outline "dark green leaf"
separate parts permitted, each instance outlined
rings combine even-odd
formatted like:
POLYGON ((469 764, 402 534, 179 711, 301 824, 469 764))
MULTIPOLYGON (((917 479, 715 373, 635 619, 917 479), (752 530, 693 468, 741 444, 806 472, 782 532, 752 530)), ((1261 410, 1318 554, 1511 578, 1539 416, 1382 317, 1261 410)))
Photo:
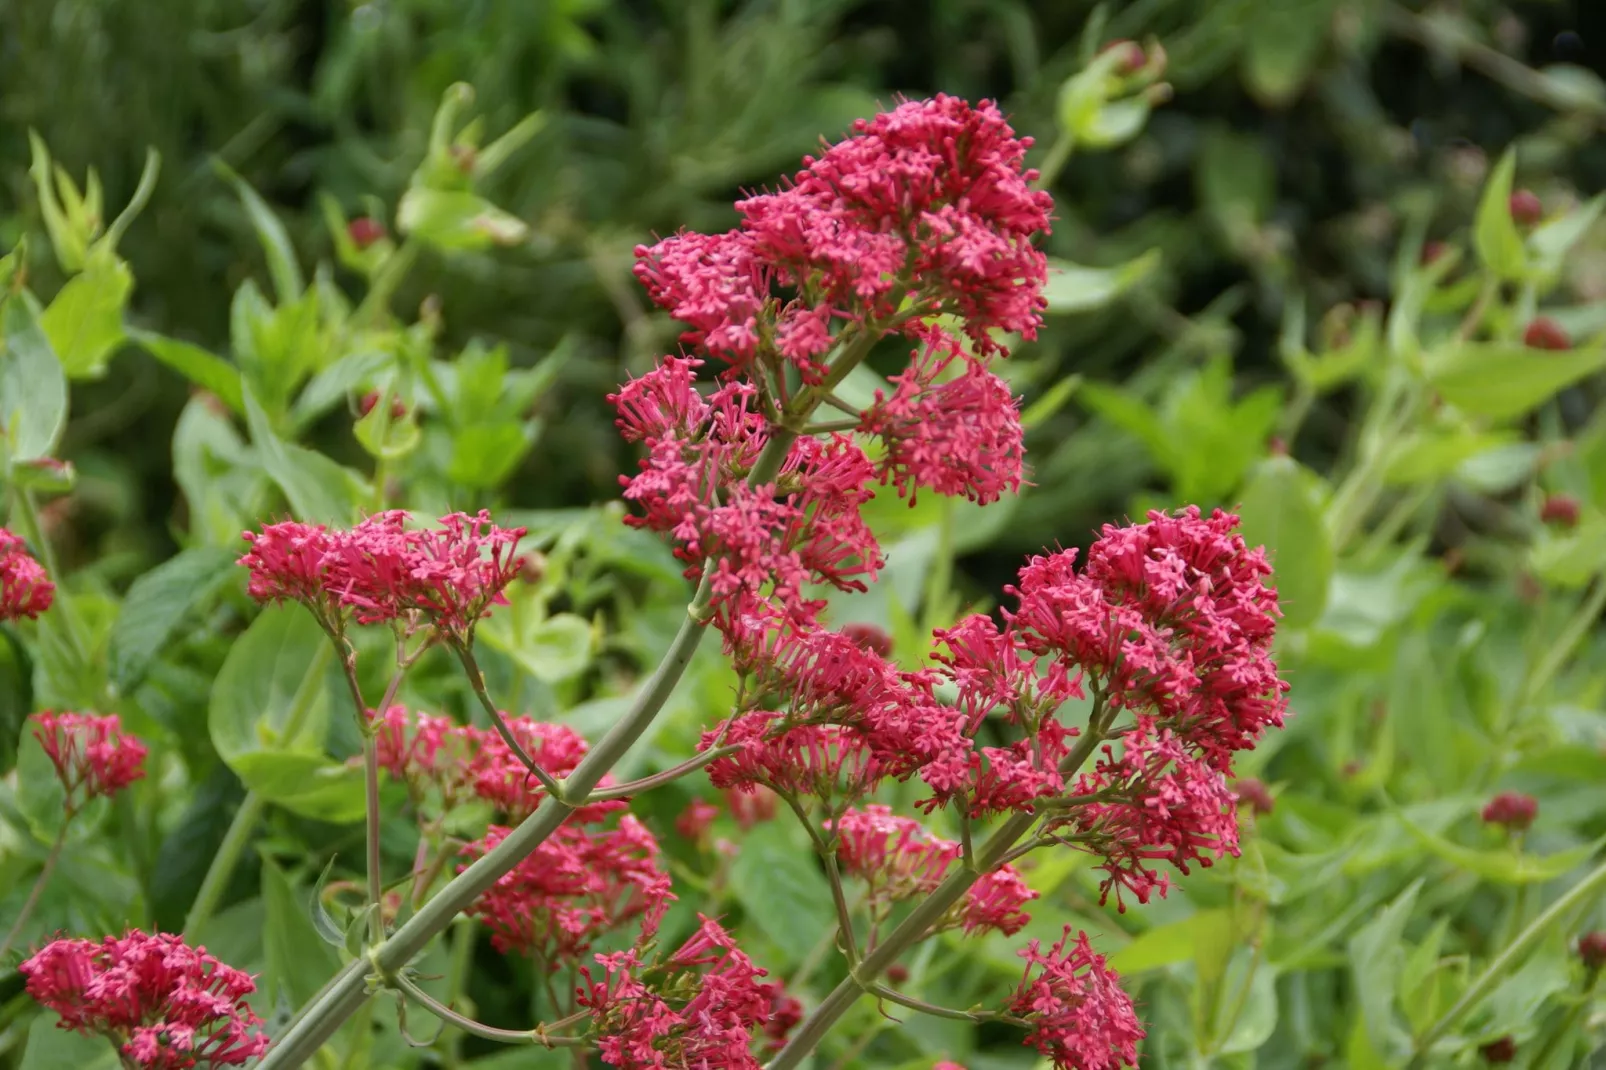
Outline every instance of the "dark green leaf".
POLYGON ((321 938, 306 905, 305 891, 294 886, 283 871, 270 859, 264 858, 262 865, 262 897, 265 909, 264 946, 267 967, 263 989, 271 997, 281 992, 287 993, 293 1005, 304 1006, 341 967, 340 957, 321 938))
POLYGON ((239 555, 233 550, 217 547, 196 547, 182 552, 138 578, 130 588, 109 637, 110 678, 123 694, 137 687, 150 666, 192 610, 205 605, 232 581, 243 582, 243 572, 234 564, 239 555))
POLYGON ((26 1044, 18 1070, 115 1070, 119 1065, 118 1053, 109 1041, 100 1037, 87 1037, 74 1032, 58 1028, 56 1015, 47 1011, 34 1018, 28 1028, 26 1044))
POLYGON ((345 938, 341 928, 330 914, 324 904, 322 893, 332 872, 336 859, 332 855, 314 885, 309 897, 310 911, 313 923, 320 937, 327 943, 335 947, 343 947, 345 938))
POLYGON ((290 302, 299 297, 305 289, 305 283, 287 231, 270 207, 243 178, 218 160, 216 166, 225 179, 233 186, 252 223, 267 259, 269 268, 280 303, 290 302))

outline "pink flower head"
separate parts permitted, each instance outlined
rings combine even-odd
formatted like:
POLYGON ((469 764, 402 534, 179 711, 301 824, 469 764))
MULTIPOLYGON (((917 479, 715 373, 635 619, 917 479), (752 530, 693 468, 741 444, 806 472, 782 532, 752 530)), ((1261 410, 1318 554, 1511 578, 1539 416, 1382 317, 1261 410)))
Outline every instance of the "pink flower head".
POLYGON ((716 235, 683 232, 651 246, 637 246, 634 272, 645 287, 652 301, 688 326, 681 340, 689 345, 698 346, 738 367, 750 363, 758 344, 758 317, 769 296, 769 271, 755 252, 751 237, 739 230, 716 235))
POLYGON ((472 763, 484 744, 477 729, 456 724, 450 718, 422 713, 410 713, 405 707, 393 705, 381 714, 369 713, 376 719, 375 740, 379 764, 391 777, 407 786, 415 804, 438 797, 442 812, 448 811, 475 794, 476 782, 472 763))
POLYGON ((418 617, 461 639, 495 604, 507 604, 502 590, 518 576, 522 562, 513 551, 526 529, 503 529, 494 525, 485 511, 472 517, 459 513, 441 517, 438 529, 408 529, 408 513, 395 510, 372 515, 350 530, 332 530, 291 521, 265 526, 261 532, 244 534, 252 549, 238 561, 251 571, 248 593, 260 601, 297 601, 307 606, 327 629, 337 632, 343 627, 342 611, 351 610, 359 623, 368 624, 418 617))
POLYGON ((25 618, 34 619, 51 607, 55 588, 42 566, 28 552, 25 541, 4 528, 0 528, 0 622, 25 618))
POLYGON ((1538 815, 1539 808, 1537 799, 1529 795, 1512 792, 1505 792, 1494 796, 1481 811, 1481 818, 1487 824, 1499 825, 1511 831, 1524 831, 1530 827, 1538 815))
POLYGON ((1033 940, 1020 954, 1027 962, 1025 974, 1007 1009, 1032 1023, 1026 1043, 1051 1060, 1057 1070, 1115 1070, 1122 1065, 1137 1066, 1136 1044, 1145 1037, 1131 1001, 1102 957, 1094 954, 1085 933, 1079 933, 1072 944, 1070 926, 1049 952, 1042 952, 1040 942, 1033 940))
POLYGON ((66 810, 69 815, 77 812, 94 797, 111 797, 145 775, 143 764, 148 752, 138 737, 122 732, 118 715, 99 716, 79 713, 45 711, 31 715, 33 733, 52 763, 66 793, 66 810))
MULTIPOLYGON (((805 725, 791 728, 777 727, 768 713, 754 713, 738 718, 725 737, 725 743, 743 747, 739 753, 713 761, 706 767, 710 781, 716 788, 748 792, 762 787, 785 796, 835 799, 863 797, 883 778, 883 771, 860 732, 834 725, 805 725)), ((705 750, 715 745, 719 731, 706 731, 698 749, 705 750)))
MULTIPOLYGON (((848 809, 835 824, 839 862, 845 874, 865 880, 871 909, 883 909, 891 904, 932 893, 961 855, 960 844, 936 836, 914 819, 896 816, 887 805, 871 804, 860 809, 848 809)), ((960 904, 937 928, 960 927, 968 934, 991 929, 1011 936, 1030 920, 1022 907, 1038 896, 1013 866, 1005 865, 978 878, 960 904)))
POLYGON ((700 843, 721 811, 718 806, 702 798, 694 798, 677 817, 674 826, 677 834, 684 839, 700 843))
POLYGON ((181 937, 130 930, 125 936, 100 940, 58 939, 20 965, 30 996, 60 1016, 60 1028, 109 1038, 133 1065, 162 1070, 243 1065, 265 1052, 269 1039, 254 1029, 261 1024, 244 1000, 255 988, 253 978, 184 943, 181 937))
MULTIPOLYGON (((572 963, 599 937, 641 917, 642 939, 652 936, 670 900, 670 879, 658 862, 659 846, 645 826, 626 813, 613 828, 571 823, 564 824, 477 899, 468 912, 491 929, 493 946, 505 953, 528 954, 550 972, 572 963)), ((472 860, 485 856, 505 839, 510 829, 492 825, 483 838, 464 847, 464 856, 472 860)))
POLYGON ((913 502, 920 487, 986 504, 1020 488, 1023 462, 1023 432, 1016 400, 1007 384, 976 358, 963 355, 955 341, 944 338, 916 353, 913 361, 895 380, 891 398, 878 390, 874 404, 862 414, 861 431, 879 436, 887 447, 878 474, 913 502))
POLYGON ((577 991, 577 1002, 590 1012, 602 1059, 617 1070, 677 1070, 688 1066, 724 1070, 759 1070, 762 1064, 753 1051, 775 1048, 800 1019, 802 1007, 750 960, 716 921, 700 916, 701 926, 679 949, 658 964, 645 964, 635 951, 595 956, 601 978, 588 969, 581 969, 586 981, 577 991))
MULTIPOLYGON (((470 729, 474 733, 476 751, 468 770, 476 796, 493 804, 506 815, 510 824, 517 824, 534 811, 545 797, 545 791, 519 756, 494 729, 470 729)), ((584 738, 565 725, 539 722, 527 716, 509 718, 504 713, 503 718, 510 733, 527 756, 554 778, 564 778, 574 771, 590 749, 584 738)), ((587 804, 576 811, 577 820, 584 822, 598 820, 607 813, 626 808, 626 802, 614 800, 587 804)))

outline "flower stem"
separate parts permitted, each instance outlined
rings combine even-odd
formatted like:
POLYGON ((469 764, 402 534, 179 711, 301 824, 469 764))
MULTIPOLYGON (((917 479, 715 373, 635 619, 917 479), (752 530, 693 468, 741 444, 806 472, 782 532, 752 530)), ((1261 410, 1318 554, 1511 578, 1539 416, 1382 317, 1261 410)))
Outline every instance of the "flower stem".
POLYGON ((1543 912, 1506 947, 1465 991, 1457 1002, 1415 1041, 1413 1057, 1407 1065, 1407 1070, 1414 1070, 1426 1064, 1427 1053, 1434 1043, 1445 1035, 1465 1014, 1472 1010, 1509 971, 1518 965, 1523 957, 1559 919, 1606 888, 1606 863, 1602 863, 1543 912))
POLYGON ((561 799, 565 798, 563 786, 545 770, 527 753, 511 731, 501 713, 489 697, 483 672, 479 667, 468 643, 455 643, 454 648, 477 698, 485 710, 498 734, 549 795, 561 799))
POLYGON ((190 941, 197 939, 200 930, 215 913, 239 860, 267 806, 266 801, 254 791, 248 791, 238 808, 224 837, 208 868, 184 921, 183 936, 190 941))
POLYGON ((627 798, 664 785, 702 768, 721 758, 738 753, 744 748, 739 745, 727 745, 709 749, 688 760, 655 774, 611 787, 590 792, 584 800, 575 800, 577 804, 581 802, 593 802, 627 798))
POLYGON ((49 881, 60 857, 71 822, 70 813, 64 820, 46 856, 39 874, 15 921, 0 946, 0 962, 5 959, 33 912, 45 887, 49 881))
MULTIPOLYGON (((354 713, 363 738, 365 801, 367 898, 372 908, 369 915, 370 944, 375 947, 384 940, 383 882, 380 834, 381 816, 377 744, 356 675, 354 654, 348 651, 342 659, 344 673, 354 704, 354 713)), ((398 655, 398 665, 376 710, 381 713, 388 709, 408 668, 408 662, 398 655)))
MULTIPOLYGON (((958 867, 894 929, 865 955, 857 967, 832 990, 769 1064, 765 1070, 795 1070, 837 1022, 874 982, 912 946, 927 936, 932 926, 943 918, 981 875, 997 867, 1017 841, 1027 834, 1039 818, 1036 814, 1018 813, 1010 817, 977 852, 976 868, 958 867)), ((1103 740, 1103 727, 1097 707, 1089 725, 1060 767, 1066 776, 1080 767, 1103 740)))
MULTIPOLYGON (((471 864, 364 959, 353 961, 336 977, 266 1054, 255 1070, 286 1070, 303 1065, 370 997, 368 977, 372 969, 384 976, 394 976, 480 895, 527 856, 573 813, 574 808, 555 796, 548 796, 531 816, 518 825, 498 846, 471 864)), ((639 692, 631 707, 567 778, 565 786, 573 798, 584 798, 648 728, 672 693, 689 664, 708 626, 713 574, 708 569, 687 609, 687 617, 663 658, 639 692)), ((774 478, 797 436, 793 431, 776 427, 750 474, 751 485, 762 485, 774 478)))
POLYGON ((574 1047, 586 1043, 581 1037, 554 1037, 547 1034, 544 1027, 521 1031, 487 1026, 461 1014, 435 999, 403 974, 398 974, 392 981, 409 997, 443 1021, 477 1037, 511 1044, 537 1044, 547 1047, 574 1047))

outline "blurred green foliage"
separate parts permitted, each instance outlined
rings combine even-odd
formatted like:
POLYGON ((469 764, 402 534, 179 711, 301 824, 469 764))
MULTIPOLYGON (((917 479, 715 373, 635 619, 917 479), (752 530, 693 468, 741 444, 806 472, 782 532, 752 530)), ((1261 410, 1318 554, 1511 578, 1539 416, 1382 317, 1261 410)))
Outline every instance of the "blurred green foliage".
MULTIPOLYGON (((891 558, 885 582, 835 610, 889 629, 906 659, 964 608, 986 608, 1026 554, 1151 506, 1242 504, 1246 534, 1275 551, 1295 718, 1252 757, 1277 799, 1237 859, 1194 877, 1164 901, 1117 915, 1095 905, 1097 878, 1070 854, 1033 870, 1044 901, 1029 935, 1052 938, 1067 917, 1093 932, 1138 995, 1154 1035, 1145 1066, 1397 1066, 1546 905, 1568 910, 1446 1033, 1441 1065, 1477 1065, 1477 1046, 1510 1033, 1558 1070, 1587 1050, 1589 1002, 1566 941, 1600 910, 1562 899, 1606 836, 1598 615, 1606 590, 1606 422, 1596 410, 1606 322, 1606 242, 1591 195, 1606 184, 1606 29, 1576 21, 1586 4, 1327 0, 1030 4, 998 0, 693 2, 62 0, 0 7, 0 163, 9 197, 0 240, 45 307, 7 302, 8 354, 55 352, 71 381, 71 415, 36 378, 0 396, 33 398, 21 462, 49 456, 57 435, 77 483, 45 509, 93 649, 82 664, 42 626, 38 666, 9 638, 1 658, 9 766, 21 713, 43 704, 116 705, 178 756, 171 792, 103 819, 138 849, 86 844, 40 924, 96 932, 135 916, 179 928, 246 782, 275 806, 205 941, 299 1003, 328 971, 295 961, 317 858, 353 855, 350 719, 318 715, 316 741, 278 753, 229 716, 286 717, 257 663, 295 641, 249 611, 228 566, 238 532, 267 508, 335 517, 386 499, 393 479, 419 511, 494 504, 546 554, 547 568, 483 634, 490 688, 508 708, 563 719, 595 739, 669 640, 685 594, 667 550, 617 523, 616 474, 630 463, 602 396, 676 342, 630 277, 631 249, 655 233, 728 226, 739 190, 773 183, 813 146, 902 92, 998 96, 1036 146, 1057 201, 1050 322, 1007 366, 1026 403, 1033 488, 994 509, 880 498, 868 509, 891 558), (1164 71, 1107 101, 1098 48, 1121 37, 1164 48, 1164 71), (1495 789, 1533 791, 1543 816, 1527 841, 1504 841, 1475 817, 1495 789), (475 147, 431 126, 443 98, 472 83, 475 147), (1519 340, 1539 307, 1581 344, 1540 354, 1519 340), (1540 195, 1547 223, 1519 233, 1505 199, 1518 184, 1540 195), (1576 527, 1540 523, 1541 502, 1563 493, 1582 503, 1576 527), (155 179, 126 232, 91 241, 139 194, 142 174, 155 179), (345 225, 363 215, 384 223, 387 243, 359 249, 345 225)), ((810 943, 758 920, 782 901, 817 934, 830 920, 800 831, 773 826, 727 868, 676 843, 677 861, 779 971, 821 970, 810 943)), ((1015 1039, 932 1018, 895 1023, 866 1002, 818 1065, 926 1067, 943 1055, 980 1070, 1033 1065, 1015 1039)), ((1010 941, 932 942, 910 966, 909 989, 960 1007, 1019 976, 1010 941)), ((684 755, 730 686, 718 657, 703 657, 636 762, 659 768, 684 755)), ((527 967, 482 952, 467 994, 488 1021, 524 1021, 532 1000, 527 967)), ((42 1068, 74 1059, 19 996, 0 1010, 0 1044, 42 1068)), ((4 915, 15 909, 37 855, 22 797, 6 795, 4 915)), ((424 664, 404 699, 461 714, 474 707, 448 666, 424 664)), ((352 1065, 405 1065, 401 1036, 388 1025, 345 1052, 352 1065)), ((684 782, 643 802, 661 832, 694 789, 684 782)), ((520 1053, 475 1060, 474 1067, 544 1065, 520 1053)), ((398 866, 411 856, 404 820, 386 850, 398 866)))

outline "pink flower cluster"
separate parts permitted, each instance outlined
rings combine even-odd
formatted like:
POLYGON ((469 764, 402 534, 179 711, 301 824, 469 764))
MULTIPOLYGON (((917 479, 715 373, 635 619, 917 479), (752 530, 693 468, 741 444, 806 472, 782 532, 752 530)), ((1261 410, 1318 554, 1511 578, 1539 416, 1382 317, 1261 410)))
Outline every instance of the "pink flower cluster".
MULTIPOLYGON (((443 814, 475 798, 491 804, 514 826, 536 810, 546 793, 518 755, 494 729, 459 724, 447 717, 409 711, 398 704, 373 717, 379 765, 394 779, 407 786, 415 806, 436 805, 443 814)), ((589 751, 584 739, 567 726, 540 722, 526 716, 507 718, 503 720, 525 754, 556 779, 568 776, 589 751)), ((590 821, 627 805, 620 801, 601 801, 579 808, 577 820, 590 821)))
POLYGON ((255 1030, 261 1021, 248 1009, 244 998, 256 989, 252 977, 183 942, 179 936, 130 930, 125 936, 100 940, 56 939, 19 966, 31 997, 60 1016, 60 1028, 109 1038, 130 1065, 157 1070, 244 1065, 267 1050, 268 1038, 255 1030))
POLYGON ((1035 939, 1020 954, 1027 962, 1026 972, 1008 1009, 1033 1025, 1026 1041, 1060 1067, 1073 1067, 1077 1070, 1113 1070, 1122 1065, 1137 1065, 1136 1045, 1145 1035, 1131 1004, 1114 973, 1106 968, 1103 958, 1093 953, 1085 934, 1079 933, 1072 944, 1070 927, 1047 954, 1035 939))
MULTIPOLYGON (((476 900, 468 912, 490 928, 493 945, 501 952, 529 955, 552 973, 574 962, 597 938, 641 917, 642 941, 652 936, 672 896, 670 878, 658 863, 659 847, 651 833, 633 816, 625 814, 610 828, 571 823, 561 826, 476 900)), ((464 847, 464 856, 472 860, 482 857, 503 841, 510 829, 492 825, 483 838, 464 847)))
MULTIPOLYGON (((840 863, 844 872, 867 883, 867 900, 874 912, 894 903, 926 895, 935 890, 961 854, 961 845, 933 835, 916 820, 895 815, 886 805, 872 804, 860 809, 848 809, 838 821, 827 825, 836 835, 840 863)), ((1030 920, 1024 904, 1039 897, 1014 867, 1006 864, 979 877, 940 928, 959 927, 968 935, 990 930, 1013 936, 1030 920)))
POLYGON ((350 613, 360 624, 424 622, 460 638, 495 604, 505 604, 504 588, 519 574, 521 560, 513 552, 525 529, 499 529, 483 511, 475 516, 453 514, 440 518, 438 529, 408 528, 409 514, 394 510, 375 514, 350 529, 335 529, 286 520, 243 535, 251 548, 238 562, 249 570, 248 594, 262 602, 298 601, 311 609, 325 628, 338 634, 350 613))
POLYGON ((801 1018, 802 1007, 776 982, 763 981, 766 972, 754 965, 718 923, 700 915, 700 928, 676 951, 661 963, 647 964, 635 950, 596 956, 601 976, 584 969, 586 983, 578 990, 578 1003, 590 1012, 602 1059, 616 1070, 678 1070, 688 1067, 758 1070, 762 1064, 753 1052, 755 1034, 763 1038, 763 1047, 777 1046, 801 1018))
POLYGON ((52 605, 55 589, 45 570, 29 552, 23 539, 4 528, 0 528, 0 622, 25 618, 35 619, 52 605))
POLYGON ((53 765, 66 793, 65 810, 69 818, 95 797, 111 797, 145 775, 143 765, 148 752, 138 737, 122 732, 118 715, 99 716, 79 713, 44 711, 30 716, 34 735, 53 765))

